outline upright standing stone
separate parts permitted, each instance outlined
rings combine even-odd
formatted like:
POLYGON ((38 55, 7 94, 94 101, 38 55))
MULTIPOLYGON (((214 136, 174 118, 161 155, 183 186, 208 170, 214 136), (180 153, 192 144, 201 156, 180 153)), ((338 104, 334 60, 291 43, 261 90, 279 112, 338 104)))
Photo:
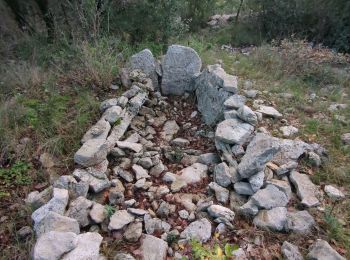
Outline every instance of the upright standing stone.
POLYGON ((156 73, 157 62, 152 53, 149 49, 145 49, 140 52, 131 56, 130 61, 130 69, 132 70, 139 69, 144 73, 151 79, 153 84, 156 89, 158 88, 158 80, 157 71, 156 73))
POLYGON ((161 88, 163 95, 182 95, 186 91, 193 91, 192 81, 194 76, 199 73, 201 68, 202 64, 201 60, 197 53, 191 48, 183 46, 177 45, 173 45, 169 47, 167 52, 162 63, 163 75, 161 88))

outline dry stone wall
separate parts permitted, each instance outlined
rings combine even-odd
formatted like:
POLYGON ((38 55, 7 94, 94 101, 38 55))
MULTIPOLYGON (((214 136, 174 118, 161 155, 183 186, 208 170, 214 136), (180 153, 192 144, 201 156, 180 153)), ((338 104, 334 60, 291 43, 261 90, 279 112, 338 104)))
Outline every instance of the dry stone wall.
MULTIPOLYGON (((59 177, 52 186, 41 192, 31 192, 25 202, 33 207, 32 220, 37 239, 33 252, 33 259, 107 259, 100 250, 103 238, 122 240, 135 244, 137 249, 124 252, 115 252, 114 259, 182 259, 186 254, 179 245, 184 245, 193 239, 203 242, 210 242, 215 232, 224 238, 236 229, 236 218, 238 214, 253 220, 253 224, 260 229, 275 232, 294 233, 300 236, 309 236, 318 224, 308 210, 321 204, 324 192, 311 181, 308 175, 298 172, 298 161, 301 156, 307 156, 319 165, 325 150, 319 144, 309 144, 300 140, 282 139, 271 136, 266 129, 259 128, 259 124, 267 117, 279 118, 283 116, 274 108, 258 103, 254 110, 246 105, 246 97, 238 94, 237 77, 228 74, 218 65, 210 65, 201 72, 201 60, 195 51, 187 47, 176 45, 170 47, 163 60, 161 69, 150 51, 145 50, 131 57, 128 72, 123 70, 124 81, 130 86, 121 96, 103 101, 100 106, 101 119, 85 133, 81 141, 82 145, 74 157, 76 168, 72 174, 59 177), (191 110, 190 94, 196 97, 198 110, 204 123, 200 122, 198 113, 191 110), (158 90, 158 77, 163 73, 161 92, 167 95, 182 95, 174 99, 162 96, 158 90), (170 243, 175 238, 178 243, 170 243), (305 208, 301 211, 299 203, 305 208)), ((344 259, 325 240, 317 240, 310 249, 309 256, 314 259, 324 256, 328 259, 344 259)), ((286 259, 303 259, 297 247, 285 240, 280 250, 286 259)), ((344 193, 329 184, 325 189, 325 193, 334 200, 344 199, 344 193)), ((243 245, 233 253, 238 259, 250 258, 250 247, 243 245)))

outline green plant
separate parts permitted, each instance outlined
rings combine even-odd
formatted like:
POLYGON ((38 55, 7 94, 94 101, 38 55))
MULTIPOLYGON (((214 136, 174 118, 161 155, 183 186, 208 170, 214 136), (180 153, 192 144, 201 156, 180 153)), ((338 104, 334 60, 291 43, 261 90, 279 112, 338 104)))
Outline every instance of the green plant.
POLYGON ((105 211, 108 218, 109 218, 114 214, 116 210, 115 207, 114 207, 111 205, 105 205, 105 211))
POLYGON ((31 168, 31 165, 25 162, 20 161, 16 161, 11 167, 6 169, 7 168, 0 169, 0 183, 6 187, 9 187, 21 185, 28 185, 32 183, 32 179, 28 172, 31 168))
POLYGON ((204 245, 196 240, 191 240, 191 244, 192 252, 194 259, 205 260, 203 259, 222 260, 227 260, 231 258, 229 257, 233 257, 233 252, 239 249, 239 245, 225 244, 223 248, 224 250, 217 244, 212 247, 204 245))

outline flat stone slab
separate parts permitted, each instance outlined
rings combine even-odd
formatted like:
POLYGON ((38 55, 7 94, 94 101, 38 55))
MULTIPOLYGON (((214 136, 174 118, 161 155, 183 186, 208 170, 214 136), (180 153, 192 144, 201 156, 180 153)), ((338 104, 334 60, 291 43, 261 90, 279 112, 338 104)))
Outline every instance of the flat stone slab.
POLYGON ((254 224, 260 228, 264 229, 268 229, 274 231, 283 231, 285 228, 287 221, 287 209, 284 207, 275 207, 275 208, 268 210, 261 210, 255 217, 253 221, 254 224))
POLYGON ((119 230, 123 228, 125 226, 133 221, 134 221, 135 217, 131 214, 126 211, 128 210, 119 210, 115 212, 110 219, 110 224, 109 222, 108 229, 111 230, 119 230))
POLYGON ((317 190, 318 190, 317 186, 312 183, 308 175, 304 174, 301 174, 296 171, 292 171, 289 176, 290 180, 294 185, 297 191, 297 194, 300 199, 302 204, 308 207, 311 207, 318 206, 320 203, 316 196, 317 190))
POLYGON ((251 124, 245 123, 239 120, 235 119, 227 119, 218 124, 215 134, 215 138, 225 143, 232 144, 243 144, 253 132, 254 128, 251 124))
POLYGON ((261 105, 257 111, 258 112, 259 112, 266 116, 276 118, 281 118, 282 116, 283 115, 274 108, 269 106, 265 106, 261 105))
POLYGON ((142 257, 145 260, 165 260, 167 255, 168 245, 165 241, 154 236, 150 235, 143 235, 140 249, 142 257))
POLYGON ((283 207, 287 205, 289 200, 288 196, 282 191, 273 185, 269 184, 263 189, 261 189, 254 194, 251 198, 251 199, 254 203, 256 205, 260 208, 265 209, 271 209, 277 207, 283 207))
POLYGON ((98 164, 106 159, 108 151, 108 147, 105 139, 90 139, 85 142, 75 154, 74 156, 74 160, 76 163, 85 167, 94 166, 94 165, 98 164))

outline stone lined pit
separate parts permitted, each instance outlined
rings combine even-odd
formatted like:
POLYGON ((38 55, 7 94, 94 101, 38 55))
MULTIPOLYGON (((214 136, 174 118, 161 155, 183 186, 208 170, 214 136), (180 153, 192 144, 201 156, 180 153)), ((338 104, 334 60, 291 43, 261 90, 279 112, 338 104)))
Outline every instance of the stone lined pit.
MULTIPOLYGON (((122 70, 122 81, 127 89, 121 96, 103 101, 100 106, 101 119, 85 133, 81 141, 82 145, 74 157, 76 168, 72 174, 59 177, 50 187, 40 192, 31 192, 25 201, 33 208, 32 220, 37 239, 34 249, 34 259, 150 259, 154 260, 191 258, 189 243, 192 239, 211 244, 218 240, 238 244, 241 248, 234 252, 238 259, 243 259, 272 257, 275 250, 280 251, 286 259, 302 259, 298 246, 316 234, 317 222, 314 217, 314 213, 324 200, 323 191, 311 181, 308 175, 300 171, 299 158, 306 157, 321 163, 324 150, 319 144, 309 144, 297 139, 282 139, 272 136, 263 126, 266 118, 280 119, 284 116, 275 109, 240 94, 237 77, 227 74, 220 65, 210 65, 200 71, 202 64, 200 57, 193 49, 173 44, 160 64, 149 50, 145 50, 131 57, 127 68, 122 70), (288 242, 288 234, 295 234, 298 239, 288 242), (265 241, 258 240, 268 233, 270 238, 265 241), (108 248, 120 244, 112 253, 108 248), (246 103, 254 103, 252 108, 246 103)), ((326 241, 318 240, 310 248, 309 256, 317 257, 321 253, 330 259, 344 259, 326 241)), ((343 193, 333 186, 327 186, 326 193, 331 199, 338 200, 345 198, 343 193)), ((297 132, 294 128, 286 128, 282 133, 297 132)))

